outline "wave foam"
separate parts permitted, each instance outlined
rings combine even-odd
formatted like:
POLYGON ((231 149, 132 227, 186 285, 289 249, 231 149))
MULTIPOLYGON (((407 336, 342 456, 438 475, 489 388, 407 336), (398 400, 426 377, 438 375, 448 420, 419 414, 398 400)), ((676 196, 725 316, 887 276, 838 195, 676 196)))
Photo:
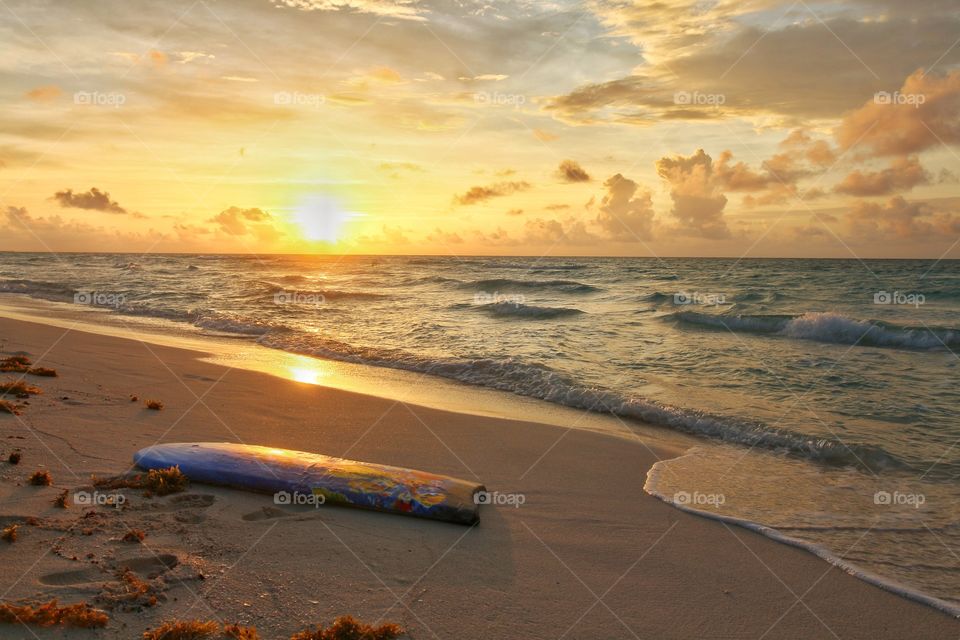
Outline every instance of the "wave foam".
POLYGON ((798 316, 780 315, 733 315, 711 314, 689 311, 684 311, 666 316, 689 324, 733 331, 781 335, 785 337, 830 343, 911 349, 929 349, 946 348, 960 344, 960 330, 949 328, 906 327, 874 321, 853 319, 834 312, 809 312, 798 316))
POLYGON ((661 404, 642 397, 624 397, 612 391, 584 386, 548 367, 511 358, 501 359, 433 359, 397 350, 359 347, 333 340, 293 333, 283 335, 267 334, 258 341, 265 346, 330 359, 432 374, 466 383, 509 392, 583 410, 612 414, 730 443, 781 451, 827 464, 863 467, 876 470, 904 466, 899 460, 879 447, 853 444, 776 429, 760 424, 661 404))

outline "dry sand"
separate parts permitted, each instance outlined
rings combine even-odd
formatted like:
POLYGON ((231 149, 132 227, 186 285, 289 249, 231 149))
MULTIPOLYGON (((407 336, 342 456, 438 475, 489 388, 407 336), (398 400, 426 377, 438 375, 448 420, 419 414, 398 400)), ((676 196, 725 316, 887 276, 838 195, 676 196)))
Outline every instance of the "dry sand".
POLYGON ((197 352, 0 318, 0 351, 24 353, 61 374, 59 378, 29 378, 44 389, 18 417, 0 414, 0 457, 20 448, 24 457, 18 467, 0 461, 0 525, 37 517, 37 526, 23 525, 16 543, 0 543, 0 595, 5 601, 56 597, 65 602, 90 601, 118 588, 114 572, 125 565, 151 582, 160 599, 152 608, 112 606, 108 628, 97 631, 29 631, 22 626, 0 625, 0 638, 134 638, 163 619, 202 618, 257 625, 263 638, 274 639, 344 614, 402 623, 412 638, 495 639, 584 638, 960 638, 960 623, 944 614, 859 581, 806 552, 735 527, 683 513, 642 492, 646 472, 657 459, 675 454, 619 438, 547 425, 453 413, 209 364, 197 352), (479 526, 468 527, 341 508, 275 507, 269 497, 196 484, 183 494, 151 499, 129 490, 124 508, 53 507, 53 499, 63 488, 73 492, 89 484, 90 474, 111 475, 127 470, 135 450, 159 442, 207 440, 270 445, 410 467, 482 481, 491 490, 524 495, 523 506, 484 506, 479 526), (53 487, 28 486, 26 477, 43 467, 55 478, 53 487), (129 527, 147 533, 142 545, 119 540, 129 527), (142 404, 149 397, 164 401, 164 411, 149 411, 142 404))

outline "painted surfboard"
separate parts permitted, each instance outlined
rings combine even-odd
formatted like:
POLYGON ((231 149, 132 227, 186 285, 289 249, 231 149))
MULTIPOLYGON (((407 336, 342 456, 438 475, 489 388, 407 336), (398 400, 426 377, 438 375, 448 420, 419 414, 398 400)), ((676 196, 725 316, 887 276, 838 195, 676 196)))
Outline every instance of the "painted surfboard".
POLYGON ((335 504, 409 515, 470 525, 479 521, 476 493, 484 491, 483 485, 451 477, 405 468, 357 461, 300 451, 231 443, 170 443, 143 448, 134 455, 135 464, 145 470, 176 467, 192 481, 272 494, 277 504, 335 504))

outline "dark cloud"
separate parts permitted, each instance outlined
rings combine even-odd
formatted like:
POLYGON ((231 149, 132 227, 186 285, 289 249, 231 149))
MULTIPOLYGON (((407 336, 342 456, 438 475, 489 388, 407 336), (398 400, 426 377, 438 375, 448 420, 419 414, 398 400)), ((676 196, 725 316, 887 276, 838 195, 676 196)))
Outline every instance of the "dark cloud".
POLYGON ((109 213, 120 214, 124 214, 128 213, 126 209, 120 206, 118 202, 111 200, 108 192, 103 192, 93 186, 88 192, 76 193, 69 189, 55 193, 53 199, 59 203, 61 207, 100 211, 109 213))
POLYGON ((475 186, 470 188, 466 193, 454 197, 454 201, 458 204, 463 205, 470 205, 485 201, 495 197, 499 197, 530 189, 532 185, 524 181, 511 181, 509 182, 502 182, 486 186, 475 186))
POLYGON ((936 62, 943 69, 960 63, 960 48, 954 46, 960 25, 956 10, 941 4, 892 12, 885 6, 882 20, 875 9, 849 4, 841 11, 797 10, 798 17, 769 27, 736 18, 758 9, 757 4, 768 4, 778 16, 791 6, 785 2, 704 3, 700 2, 643 3, 597 0, 593 7, 616 32, 629 37, 644 50, 648 63, 633 74, 606 82, 583 85, 545 102, 545 108, 564 121, 579 124, 609 122, 648 125, 664 120, 701 120, 721 117, 775 114, 791 119, 838 118, 878 91, 893 91, 909 73, 936 62))
POLYGON ((582 182, 587 182, 591 180, 589 175, 577 162, 568 159, 561 162, 557 170, 557 174, 563 181, 571 183, 582 182))

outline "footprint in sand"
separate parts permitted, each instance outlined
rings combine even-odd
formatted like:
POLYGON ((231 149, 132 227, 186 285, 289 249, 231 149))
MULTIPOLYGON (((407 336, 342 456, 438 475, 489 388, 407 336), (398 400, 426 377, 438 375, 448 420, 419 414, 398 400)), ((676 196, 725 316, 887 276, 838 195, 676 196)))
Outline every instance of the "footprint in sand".
POLYGON ((241 518, 246 521, 259 521, 278 518, 282 518, 294 516, 298 514, 271 507, 262 507, 261 509, 244 515, 241 518))
MULTIPOLYGON (((175 567, 179 564, 178 558, 172 554, 161 554, 154 556, 148 556, 119 559, 116 563, 117 568, 128 568, 142 576, 153 577, 175 567)), ((42 584, 58 586, 71 586, 92 583, 102 583, 107 579, 103 570, 95 567, 85 569, 52 573, 40 576, 39 580, 42 584)))
POLYGON ((196 494, 188 493, 174 496, 164 502, 151 502, 145 503, 144 508, 154 511, 178 511, 192 509, 203 509, 212 506, 216 500, 215 496, 208 494, 196 494))

